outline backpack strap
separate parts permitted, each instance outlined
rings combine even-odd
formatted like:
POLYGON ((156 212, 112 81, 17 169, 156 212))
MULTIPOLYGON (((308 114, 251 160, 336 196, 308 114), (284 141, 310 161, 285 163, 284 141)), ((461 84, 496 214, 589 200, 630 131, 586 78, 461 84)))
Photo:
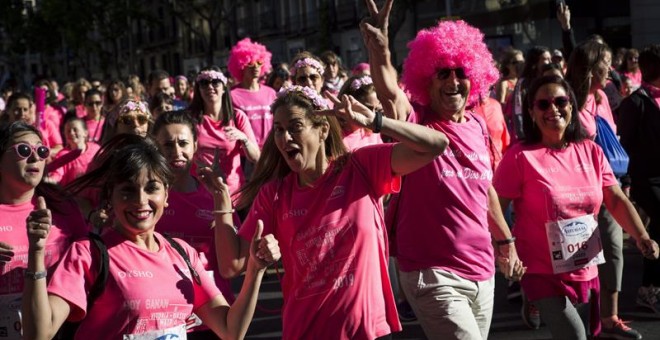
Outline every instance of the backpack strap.
POLYGON ((192 265, 190 259, 190 258, 181 245, 176 241, 168 234, 162 234, 164 237, 170 244, 181 256, 185 262, 195 282, 199 285, 201 285, 201 280, 199 275, 192 265))
MULTIPOLYGON (((109 274, 109 257, 107 247, 100 235, 90 232, 88 235, 90 243, 94 245, 99 253, 98 269, 97 276, 92 285, 87 297, 87 311, 88 313, 98 297, 103 293, 109 274)), ((92 256, 92 264, 94 259, 92 256)))

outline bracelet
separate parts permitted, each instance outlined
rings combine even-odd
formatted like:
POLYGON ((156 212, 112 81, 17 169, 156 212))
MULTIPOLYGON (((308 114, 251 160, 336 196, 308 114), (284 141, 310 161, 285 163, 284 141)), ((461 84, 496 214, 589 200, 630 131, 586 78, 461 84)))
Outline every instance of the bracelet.
POLYGON ((233 214, 235 211, 235 209, 230 209, 232 210, 214 210, 213 209, 212 214, 216 215, 223 214, 233 214))
POLYGON ((506 239, 500 240, 496 240, 495 243, 499 246, 511 244, 515 243, 516 237, 512 236, 512 237, 506 239))
POLYGON ((43 279, 47 277, 47 272, 45 271, 39 271, 35 272, 27 270, 24 273, 25 278, 30 279, 35 281, 41 279, 43 279))
POLYGON ((372 131, 375 133, 379 133, 381 131, 383 123, 383 115, 382 111, 376 111, 373 123, 373 127, 372 131))

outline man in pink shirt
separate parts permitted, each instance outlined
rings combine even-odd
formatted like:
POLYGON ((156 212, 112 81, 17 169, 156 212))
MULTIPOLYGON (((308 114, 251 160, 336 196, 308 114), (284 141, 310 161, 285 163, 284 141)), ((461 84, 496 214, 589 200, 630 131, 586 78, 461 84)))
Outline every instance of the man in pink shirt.
MULTIPOLYGON (((465 109, 469 102, 475 102, 499 77, 480 31, 462 21, 454 22, 442 22, 430 29, 420 31, 415 39, 408 44, 410 52, 405 62, 402 80, 412 99, 421 105, 420 112, 416 112, 419 123, 443 132, 450 139, 449 147, 431 163, 404 177, 400 194, 388 209, 390 229, 396 236, 396 254, 399 265, 401 285, 407 298, 428 338, 487 339, 493 310, 495 259, 491 239, 496 240, 499 265, 507 278, 519 279, 525 270, 518 259, 511 234, 503 218, 496 194, 491 184, 492 171, 487 142, 487 127, 481 118, 465 109)), ((392 101, 398 109, 410 114, 411 106, 403 91, 396 86, 396 73, 389 58, 387 22, 392 1, 390 0, 379 13, 373 0, 368 3, 371 15, 361 27, 369 52, 372 76, 381 102, 392 101)))
POLYGON ((260 149, 263 145, 265 140, 272 127, 272 115, 270 106, 276 98, 276 94, 273 89, 260 83, 259 79, 270 71, 271 54, 264 45, 251 41, 248 37, 237 43, 231 50, 228 63, 229 71, 238 84, 230 90, 230 94, 234 107, 246 113, 260 149))

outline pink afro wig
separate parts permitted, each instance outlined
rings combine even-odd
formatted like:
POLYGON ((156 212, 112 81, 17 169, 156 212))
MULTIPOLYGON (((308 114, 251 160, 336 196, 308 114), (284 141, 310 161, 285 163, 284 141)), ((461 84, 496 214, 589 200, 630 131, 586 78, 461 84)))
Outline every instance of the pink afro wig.
POLYGON ((414 40, 408 43, 409 54, 403 65, 402 81, 411 96, 412 100, 427 106, 430 102, 429 88, 433 77, 440 68, 463 68, 471 82, 471 88, 467 104, 477 103, 480 95, 486 96, 490 86, 498 80, 499 74, 494 65, 492 55, 483 41, 484 36, 479 29, 471 26, 463 21, 442 21, 436 26, 419 32, 414 40))
POLYGON ((228 61, 228 69, 233 78, 239 81, 243 80, 243 70, 249 63, 260 61, 264 64, 261 68, 260 77, 270 72, 271 68, 271 54, 264 45, 251 41, 250 38, 244 38, 235 45, 231 49, 228 61))

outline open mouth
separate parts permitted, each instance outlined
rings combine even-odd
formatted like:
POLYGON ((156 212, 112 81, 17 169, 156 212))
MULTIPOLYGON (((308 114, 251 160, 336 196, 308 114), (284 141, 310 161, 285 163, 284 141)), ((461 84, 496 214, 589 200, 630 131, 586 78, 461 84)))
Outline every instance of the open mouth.
POLYGON ((40 170, 37 168, 28 168, 27 167, 26 172, 32 174, 36 174, 40 173, 40 170))
POLYGON ((285 154, 286 153, 288 158, 291 159, 295 158, 300 152, 300 150, 298 149, 289 149, 285 150, 285 154))
POLYGON ((137 220, 141 221, 146 220, 152 215, 152 211, 150 210, 140 210, 138 211, 132 212, 128 212, 128 216, 129 215, 137 220))
POLYGON ((170 162, 170 164, 173 168, 182 169, 180 168, 185 168, 186 164, 186 161, 184 160, 177 160, 170 162))

